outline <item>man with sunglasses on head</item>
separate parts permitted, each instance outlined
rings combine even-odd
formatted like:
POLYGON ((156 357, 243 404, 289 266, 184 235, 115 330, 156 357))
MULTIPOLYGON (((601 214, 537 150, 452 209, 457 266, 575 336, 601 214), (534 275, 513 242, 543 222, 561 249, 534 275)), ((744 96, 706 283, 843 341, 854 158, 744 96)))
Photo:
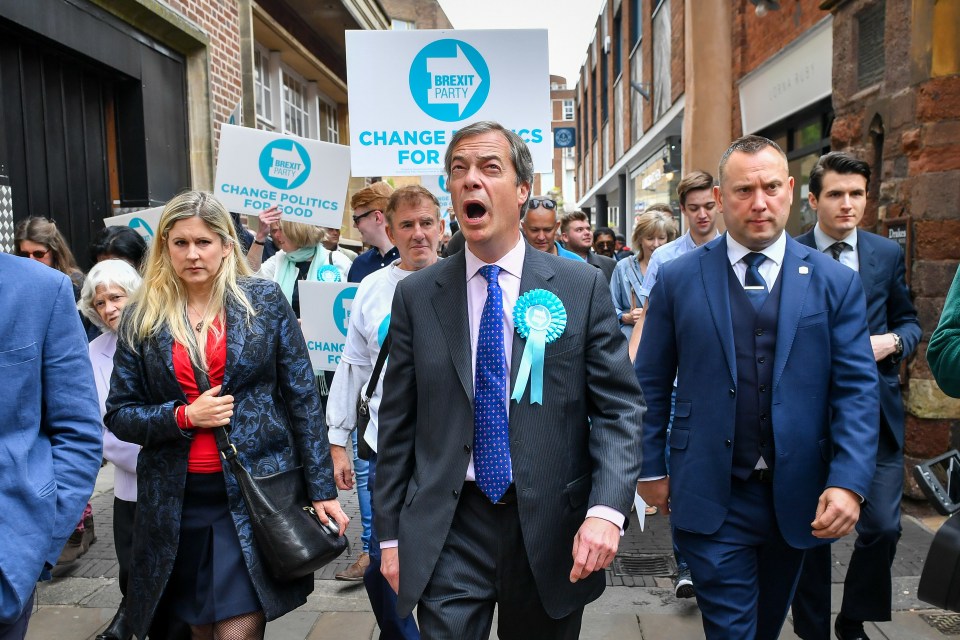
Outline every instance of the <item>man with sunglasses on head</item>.
POLYGON ((368 275, 399 259, 399 253, 387 235, 385 210, 393 189, 386 182, 378 181, 352 195, 350 203, 353 212, 352 216, 353 224, 360 233, 363 243, 371 247, 355 259, 347 276, 348 282, 360 282, 368 275))
POLYGON ((569 259, 580 260, 579 256, 560 246, 556 239, 560 223, 557 217, 556 202, 548 197, 533 197, 529 199, 528 209, 521 221, 521 229, 525 238, 530 245, 541 251, 569 259))

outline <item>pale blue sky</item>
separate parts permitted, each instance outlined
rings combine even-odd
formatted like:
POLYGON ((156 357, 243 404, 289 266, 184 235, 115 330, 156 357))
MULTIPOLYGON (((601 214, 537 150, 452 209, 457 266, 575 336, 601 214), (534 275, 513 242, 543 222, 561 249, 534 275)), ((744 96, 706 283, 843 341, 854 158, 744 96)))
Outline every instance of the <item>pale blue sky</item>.
POLYGON ((575 86, 580 67, 585 58, 587 47, 591 40, 603 0, 437 0, 455 29, 505 29, 548 28, 549 64, 551 74, 564 76, 570 88, 575 86))

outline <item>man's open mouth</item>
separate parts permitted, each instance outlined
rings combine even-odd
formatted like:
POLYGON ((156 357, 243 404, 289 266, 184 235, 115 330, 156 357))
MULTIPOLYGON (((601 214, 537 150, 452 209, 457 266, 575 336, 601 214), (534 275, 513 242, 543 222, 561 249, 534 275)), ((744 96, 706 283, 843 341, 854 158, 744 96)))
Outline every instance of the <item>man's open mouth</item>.
POLYGON ((471 202, 466 205, 466 214, 468 218, 473 219, 477 219, 482 217, 486 214, 487 210, 481 203, 477 202, 471 202))

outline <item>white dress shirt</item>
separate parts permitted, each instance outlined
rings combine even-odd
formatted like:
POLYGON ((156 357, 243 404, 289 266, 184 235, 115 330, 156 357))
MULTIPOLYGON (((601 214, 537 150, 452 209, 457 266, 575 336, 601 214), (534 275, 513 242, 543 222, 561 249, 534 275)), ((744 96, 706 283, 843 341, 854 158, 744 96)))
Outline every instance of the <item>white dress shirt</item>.
MULTIPOLYGON (((768 293, 772 290, 782 267, 786 246, 786 234, 782 231, 780 236, 770 245, 758 252, 764 254, 767 259, 757 267, 767 287, 768 293)), ((752 251, 739 243, 727 232, 727 251, 728 259, 740 284, 744 285, 747 266, 743 261, 744 257, 752 251)))
POLYGON ((832 253, 830 247, 837 242, 845 242, 849 248, 845 248, 840 255, 839 263, 849 267, 856 271, 859 271, 858 235, 856 229, 851 230, 846 236, 840 240, 836 240, 825 233, 820 227, 819 222, 814 228, 813 232, 816 246, 819 251, 828 254, 832 257, 832 253))

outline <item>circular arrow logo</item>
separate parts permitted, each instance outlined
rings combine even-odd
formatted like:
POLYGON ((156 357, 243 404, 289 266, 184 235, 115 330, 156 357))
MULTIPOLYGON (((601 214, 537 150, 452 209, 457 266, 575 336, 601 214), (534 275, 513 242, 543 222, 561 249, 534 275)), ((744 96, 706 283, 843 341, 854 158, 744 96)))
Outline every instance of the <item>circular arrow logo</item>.
POLYGON ((293 139, 279 139, 271 142, 265 146, 259 157, 259 169, 264 180, 274 188, 285 190, 297 188, 307 180, 311 167, 310 157, 306 149, 293 139))
POLYGON ((338 330, 346 337, 349 321, 353 299, 355 298, 357 291, 357 287, 351 287, 343 290, 335 299, 333 306, 333 316, 334 322, 338 330))
POLYGON ((462 40, 445 39, 436 41, 424 47, 414 59, 409 72, 410 91, 417 105, 430 117, 447 122, 454 122, 470 117, 480 109, 489 94, 490 78, 488 66, 478 51, 462 40))

